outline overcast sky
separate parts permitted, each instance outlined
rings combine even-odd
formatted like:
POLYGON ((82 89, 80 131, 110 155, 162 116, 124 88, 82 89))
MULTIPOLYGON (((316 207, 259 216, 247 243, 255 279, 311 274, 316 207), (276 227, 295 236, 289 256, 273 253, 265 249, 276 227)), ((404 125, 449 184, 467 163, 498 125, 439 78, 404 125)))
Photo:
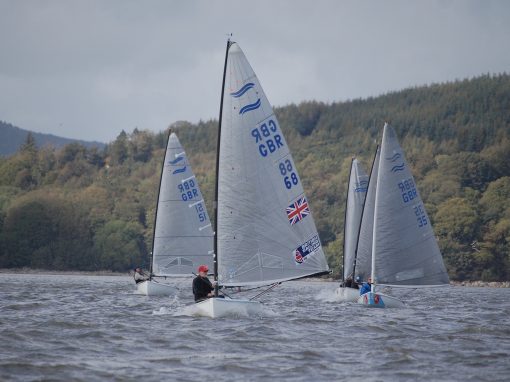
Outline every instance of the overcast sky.
POLYGON ((272 104, 278 106, 309 100, 332 102, 378 95, 412 86, 463 79, 487 73, 510 72, 510 1, 429 0, 417 1, 262 0, 252 1, 209 0, 198 1, 54 0, 0 0, 0 119, 24 129, 72 138, 110 142, 123 130, 130 132, 135 128, 162 131, 175 121, 186 120, 194 122, 218 117, 226 34, 230 32, 246 54, 272 104))

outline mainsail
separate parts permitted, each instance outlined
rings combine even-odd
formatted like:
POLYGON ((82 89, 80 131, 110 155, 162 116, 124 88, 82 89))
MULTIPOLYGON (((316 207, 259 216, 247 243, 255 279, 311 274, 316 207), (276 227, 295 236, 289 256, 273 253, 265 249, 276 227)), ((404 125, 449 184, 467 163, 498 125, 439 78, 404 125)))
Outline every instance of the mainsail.
POLYGON ((381 284, 400 286, 410 285, 415 286, 427 286, 448 284, 449 280, 438 245, 423 203, 410 169, 399 144, 395 132, 389 125, 385 124, 384 129, 377 178, 373 235, 373 259, 375 282, 381 284))
POLYGON ((199 264, 206 264, 212 267, 213 233, 202 195, 185 153, 175 133, 171 133, 168 139, 164 162, 161 176, 154 232, 152 269, 151 273, 155 276, 191 276, 199 264))
POLYGON ((343 279, 353 278, 355 255, 359 232, 362 211, 368 186, 368 176, 357 159, 353 158, 351 162, 351 167, 349 179, 344 226, 344 256, 343 279))
POLYGON ((218 274, 219 285, 227 286, 264 285, 323 273, 329 271, 308 201, 306 197, 294 162, 277 120, 255 74, 238 44, 233 42, 228 44, 225 71, 225 80, 219 145, 217 234, 218 274))
POLYGON ((372 242, 374 217, 375 197, 377 181, 377 176, 379 168, 380 148, 377 147, 372 166, 368 184, 368 187, 363 208, 355 257, 355 267, 354 269, 355 277, 360 279, 362 281, 367 281, 370 276, 371 272, 372 242))

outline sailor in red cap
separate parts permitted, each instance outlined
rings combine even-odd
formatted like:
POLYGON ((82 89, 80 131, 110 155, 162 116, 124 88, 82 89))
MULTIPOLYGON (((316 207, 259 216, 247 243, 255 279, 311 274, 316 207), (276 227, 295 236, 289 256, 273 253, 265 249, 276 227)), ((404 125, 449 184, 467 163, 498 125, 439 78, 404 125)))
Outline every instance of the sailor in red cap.
POLYGON ((207 276, 208 272, 208 265, 200 265, 198 268, 198 275, 194 278, 193 283, 193 291, 195 302, 199 302, 200 301, 214 296, 214 287, 210 280, 209 280, 207 276))

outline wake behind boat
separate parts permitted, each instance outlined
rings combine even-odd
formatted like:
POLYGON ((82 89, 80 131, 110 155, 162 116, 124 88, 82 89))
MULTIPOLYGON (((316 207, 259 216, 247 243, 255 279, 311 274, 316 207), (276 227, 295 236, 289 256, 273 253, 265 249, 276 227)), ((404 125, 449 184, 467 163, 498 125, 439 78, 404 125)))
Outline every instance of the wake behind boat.
POLYGON ((153 236, 153 247, 149 280, 137 283, 137 293, 145 295, 169 295, 174 293, 176 287, 163 282, 168 277, 190 277, 200 264, 212 265, 213 233, 203 197, 184 150, 176 134, 170 133, 168 139, 161 174, 153 236))
MULTIPOLYGON (((227 44, 222 90, 218 135, 217 171, 215 219, 216 223, 214 275, 220 287, 259 287, 273 285, 286 281, 330 272, 328 267, 307 199, 293 160, 275 115, 254 72, 238 44, 229 40, 227 44)), ((250 314, 259 314, 264 308, 260 302, 215 297, 197 304, 208 317, 221 317, 234 311, 245 310, 250 314)), ((217 286, 214 294, 218 296, 219 291, 217 286)))
POLYGON ((404 305, 399 299, 376 292, 376 286, 381 285, 396 287, 426 287, 448 285, 449 280, 438 245, 422 200, 411 172, 397 139, 395 132, 389 125, 385 123, 381 148, 377 153, 370 179, 363 214, 358 247, 358 254, 364 261, 357 265, 356 274, 365 278, 369 271, 373 282, 370 292, 359 297, 358 303, 373 307, 400 307, 404 305), (368 262, 368 253, 370 253, 370 266, 368 262))

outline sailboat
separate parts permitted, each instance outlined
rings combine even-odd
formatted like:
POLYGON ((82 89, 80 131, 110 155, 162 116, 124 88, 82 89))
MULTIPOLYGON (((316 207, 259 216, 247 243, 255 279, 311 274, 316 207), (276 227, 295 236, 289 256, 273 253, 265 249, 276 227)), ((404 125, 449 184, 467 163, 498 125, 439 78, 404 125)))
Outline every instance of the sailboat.
MULTIPOLYGON (((366 219, 365 226, 362 222, 358 247, 358 260, 368 260, 367 252, 370 248, 371 255, 370 259, 371 291, 358 297, 358 303, 372 307, 404 307, 403 302, 392 296, 377 292, 376 288, 380 285, 396 287, 427 287, 449 285, 449 278, 431 224, 410 169, 398 141, 395 131, 385 123, 380 151, 377 155, 371 175, 362 219, 366 219)), ((368 268, 366 263, 361 262, 356 268, 355 274, 362 276, 363 281, 367 279, 368 268)))
POLYGON ((175 287, 161 281, 169 277, 190 277, 201 263, 212 267, 213 259, 213 232, 202 194, 185 152, 176 134, 172 132, 169 135, 161 173, 153 236, 151 267, 149 280, 137 284, 137 293, 147 295, 167 295, 172 293, 175 287))
POLYGON ((258 314, 264 309, 260 301, 223 298, 218 297, 218 287, 250 287, 273 286, 285 281, 329 273, 329 269, 302 184, 288 146, 276 117, 254 72, 238 44, 229 40, 227 44, 224 69, 218 133, 215 226, 215 278, 217 284, 214 297, 195 304, 202 314, 212 317, 220 317, 238 309, 245 310, 247 314, 258 314))
POLYGON ((368 186, 368 176, 357 159, 353 157, 351 163, 349 179, 344 222, 344 242, 342 268, 342 285, 334 291, 340 300, 355 302, 359 296, 359 290, 345 284, 354 280, 354 272, 356 249, 358 238, 363 207, 368 186))

